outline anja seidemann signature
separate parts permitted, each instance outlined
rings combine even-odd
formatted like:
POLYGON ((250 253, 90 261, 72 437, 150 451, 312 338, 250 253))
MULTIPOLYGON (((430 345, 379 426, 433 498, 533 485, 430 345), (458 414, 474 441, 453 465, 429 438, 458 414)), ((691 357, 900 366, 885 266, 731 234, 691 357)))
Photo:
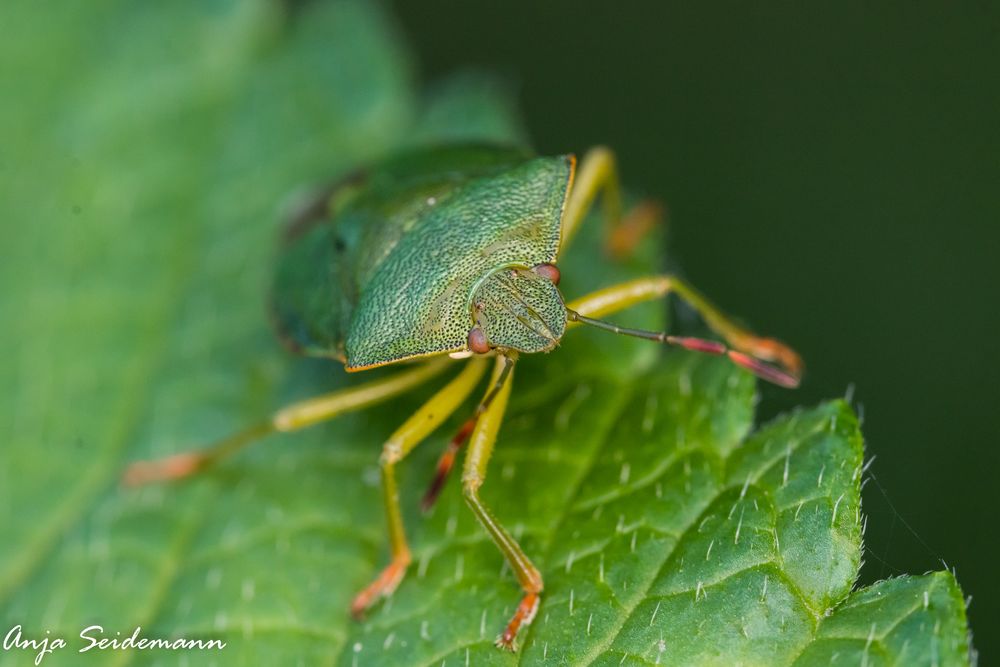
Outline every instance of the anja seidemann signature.
MULTIPOLYGON (((141 626, 136 626, 130 635, 123 637, 121 632, 116 632, 114 637, 106 636, 103 626, 91 625, 80 631, 78 638, 72 638, 78 653, 97 652, 108 650, 149 649, 184 650, 220 650, 226 648, 226 643, 219 639, 159 638, 149 638, 141 635, 141 626)), ((45 631, 44 637, 39 638, 26 636, 21 625, 10 627, 4 638, 2 647, 4 652, 17 651, 30 651, 35 653, 34 664, 39 666, 46 656, 60 650, 68 649, 69 644, 66 638, 52 635, 50 631, 45 631)))

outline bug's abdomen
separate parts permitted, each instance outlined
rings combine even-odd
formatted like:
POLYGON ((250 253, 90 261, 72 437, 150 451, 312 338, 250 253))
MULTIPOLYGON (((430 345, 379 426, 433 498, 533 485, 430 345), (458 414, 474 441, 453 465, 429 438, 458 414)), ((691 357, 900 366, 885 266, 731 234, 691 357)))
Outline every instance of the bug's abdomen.
POLYGON ((312 356, 330 357, 343 361, 346 334, 356 290, 350 282, 351 271, 350 250, 337 225, 328 220, 323 220, 286 241, 277 264, 271 298, 271 314, 276 333, 285 345, 296 352, 312 356))

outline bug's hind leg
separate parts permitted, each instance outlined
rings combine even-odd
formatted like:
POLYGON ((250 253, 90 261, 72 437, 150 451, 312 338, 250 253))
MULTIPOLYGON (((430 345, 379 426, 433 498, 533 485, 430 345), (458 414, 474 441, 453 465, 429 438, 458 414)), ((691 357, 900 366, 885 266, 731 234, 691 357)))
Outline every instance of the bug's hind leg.
POLYGON ((124 484, 132 486, 155 482, 179 480, 207 469, 222 459, 229 457, 256 440, 275 432, 295 431, 335 417, 343 413, 371 406, 405 392, 425 382, 449 366, 447 359, 427 363, 391 377, 336 391, 289 405, 273 414, 269 420, 239 432, 202 449, 181 453, 158 460, 133 462, 125 471, 122 478, 124 484))
POLYGON ((478 491, 485 480, 488 465, 510 393, 513 359, 500 357, 493 375, 493 384, 500 383, 490 403, 477 420, 471 436, 462 474, 463 494, 467 504, 503 554, 524 591, 524 595, 508 624, 496 641, 497 646, 512 651, 516 650, 515 640, 520 630, 531 623, 537 611, 543 587, 542 577, 520 546, 482 501, 478 491))
POLYGON ((665 213, 663 205, 653 200, 643 200, 630 209, 619 222, 610 229, 606 237, 605 246, 612 257, 616 259, 623 259, 631 256, 642 240, 656 227, 663 223, 665 217, 665 213))
POLYGON ((643 237, 664 219, 663 206, 653 201, 642 201, 623 216, 621 190, 615 155, 608 147, 599 146, 591 149, 585 154, 576 173, 563 216, 561 235, 561 249, 565 249, 592 207, 598 195, 602 195, 603 213, 605 224, 605 245, 609 253, 617 259, 629 256, 643 237))
POLYGON ((479 382, 486 370, 486 360, 482 358, 471 358, 463 371, 431 398, 394 432, 384 444, 381 459, 382 485, 391 553, 391 560, 377 578, 357 595, 351 605, 352 616, 359 617, 378 600, 392 594, 401 581, 411 560, 411 555, 406 539, 401 514, 395 466, 459 407, 479 382))
POLYGON ((570 302, 567 307, 570 319, 569 326, 588 324, 626 335, 634 336, 702 352, 727 355, 730 360, 768 381, 787 387, 797 387, 804 367, 799 356, 792 348, 777 340, 759 336, 737 324, 685 281, 670 275, 658 275, 638 279, 601 289, 570 302), (711 329, 720 335, 732 349, 713 341, 695 338, 671 336, 664 333, 622 328, 610 323, 595 319, 624 309, 638 303, 665 296, 674 293, 698 312, 711 329))

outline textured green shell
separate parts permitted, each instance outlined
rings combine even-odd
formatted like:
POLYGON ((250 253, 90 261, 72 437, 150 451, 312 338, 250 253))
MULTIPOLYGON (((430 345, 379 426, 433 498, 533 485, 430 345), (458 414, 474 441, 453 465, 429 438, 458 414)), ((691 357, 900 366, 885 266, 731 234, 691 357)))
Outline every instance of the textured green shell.
POLYGON ((488 336, 494 344, 528 350, 552 348, 566 324, 557 290, 511 268, 556 261, 562 212, 573 170, 570 157, 538 158, 518 149, 489 146, 454 146, 409 153, 392 159, 348 179, 324 194, 321 206, 300 216, 288 229, 277 267, 272 294, 272 310, 279 335, 299 352, 341 359, 351 371, 415 357, 464 350, 474 315, 469 309, 474 289, 483 299, 488 336), (496 311, 492 304, 519 304, 520 309, 496 311), (529 306, 515 298, 517 294, 536 296, 529 306), (504 293, 504 284, 519 290, 504 293))

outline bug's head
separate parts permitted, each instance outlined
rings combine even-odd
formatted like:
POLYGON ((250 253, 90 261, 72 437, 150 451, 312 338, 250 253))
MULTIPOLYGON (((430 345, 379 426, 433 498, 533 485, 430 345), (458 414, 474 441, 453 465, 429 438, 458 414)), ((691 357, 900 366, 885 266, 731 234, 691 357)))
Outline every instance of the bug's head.
POLYGON ((567 319, 567 311, 558 289, 559 271, 553 264, 540 264, 533 267, 518 265, 506 265, 492 270, 479 280, 471 291, 469 304, 472 322, 468 338, 468 349, 476 353, 485 353, 494 348, 509 349, 527 353, 550 351, 557 345, 565 330, 567 319))

